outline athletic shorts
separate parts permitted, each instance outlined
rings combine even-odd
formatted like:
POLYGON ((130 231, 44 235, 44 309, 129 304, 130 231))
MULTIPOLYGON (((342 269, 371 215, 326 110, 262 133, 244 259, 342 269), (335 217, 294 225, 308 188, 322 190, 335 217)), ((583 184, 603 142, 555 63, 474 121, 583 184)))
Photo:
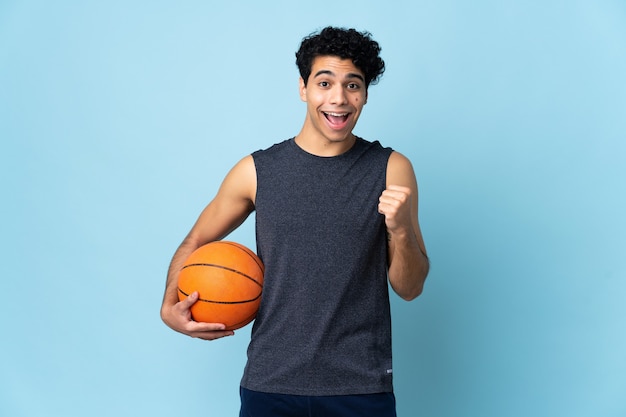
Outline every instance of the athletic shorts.
POLYGON ((241 402, 240 417, 396 417, 396 401, 393 393, 385 393, 354 395, 324 396, 307 396, 267 393, 249 390, 241 387, 240 392, 241 402))

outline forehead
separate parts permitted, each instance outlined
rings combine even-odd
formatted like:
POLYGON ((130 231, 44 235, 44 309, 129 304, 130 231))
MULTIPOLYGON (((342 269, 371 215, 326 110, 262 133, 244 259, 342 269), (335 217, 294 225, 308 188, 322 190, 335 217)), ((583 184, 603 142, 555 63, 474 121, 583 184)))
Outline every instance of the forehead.
POLYGON ((356 76, 362 78, 364 77, 363 72, 354 65, 351 59, 343 59, 336 56, 328 56, 324 55, 315 57, 312 63, 311 70, 311 77, 315 77, 321 74, 333 76, 340 78, 351 78, 356 76))

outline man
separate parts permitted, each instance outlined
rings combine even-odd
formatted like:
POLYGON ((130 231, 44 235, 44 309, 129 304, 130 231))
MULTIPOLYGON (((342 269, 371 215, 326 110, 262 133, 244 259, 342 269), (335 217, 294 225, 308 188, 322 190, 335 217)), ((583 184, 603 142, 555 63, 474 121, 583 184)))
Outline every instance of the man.
POLYGON ((161 313, 163 321, 174 330, 192 337, 211 340, 235 334, 221 324, 193 322, 189 308, 199 299, 196 292, 178 303, 177 278, 183 262, 193 250, 206 243, 224 238, 245 220, 251 212, 256 211, 257 252, 265 264, 265 280, 261 305, 253 327, 247 363, 241 385, 241 416, 396 416, 392 382, 390 311, 387 281, 400 297, 410 301, 421 293, 429 265, 418 221, 417 183, 410 161, 399 153, 357 137, 352 133, 368 97, 368 85, 376 83, 384 71, 379 45, 366 32, 329 27, 304 39, 295 58, 300 72, 299 93, 307 108, 304 124, 297 136, 243 158, 226 176, 217 194, 204 210, 174 255, 170 266, 161 313))

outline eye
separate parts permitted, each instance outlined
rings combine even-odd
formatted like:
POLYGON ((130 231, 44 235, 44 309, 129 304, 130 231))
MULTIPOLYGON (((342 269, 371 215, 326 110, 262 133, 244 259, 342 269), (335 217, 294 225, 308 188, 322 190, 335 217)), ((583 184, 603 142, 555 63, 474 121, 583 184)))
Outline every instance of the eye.
POLYGON ((348 89, 352 90, 356 90, 360 89, 360 85, 357 83, 352 83, 348 84, 348 89))
POLYGON ((327 81, 322 81, 318 83, 319 86, 323 88, 326 88, 330 86, 330 83, 327 81))

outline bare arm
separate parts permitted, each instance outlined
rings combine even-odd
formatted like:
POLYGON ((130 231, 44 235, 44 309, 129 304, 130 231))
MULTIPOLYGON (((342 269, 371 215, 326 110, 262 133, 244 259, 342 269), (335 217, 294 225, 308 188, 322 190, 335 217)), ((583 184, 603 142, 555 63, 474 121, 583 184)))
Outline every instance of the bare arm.
POLYGON ((387 170, 387 189, 381 194, 378 211, 384 214, 389 238, 389 281, 395 292, 405 300, 412 300, 421 294, 425 280, 429 270, 429 263, 418 220, 418 195, 417 184, 411 163, 407 158, 397 152, 393 152, 389 160, 387 170))
POLYGON ((247 156, 234 166, 232 170, 228 173, 215 197, 202 212, 194 225, 175 253, 171 261, 168 272, 164 297, 161 309, 161 318, 169 327, 188 336, 211 340, 225 336, 232 335, 233 331, 224 331, 224 325, 216 323, 202 323, 196 322, 191 319, 190 307, 196 302, 198 297, 197 293, 193 293, 186 299, 179 302, 177 290, 178 276, 184 262, 191 253, 204 244, 224 238, 244 221, 254 209, 254 197, 256 193, 256 173, 252 156, 247 156))

